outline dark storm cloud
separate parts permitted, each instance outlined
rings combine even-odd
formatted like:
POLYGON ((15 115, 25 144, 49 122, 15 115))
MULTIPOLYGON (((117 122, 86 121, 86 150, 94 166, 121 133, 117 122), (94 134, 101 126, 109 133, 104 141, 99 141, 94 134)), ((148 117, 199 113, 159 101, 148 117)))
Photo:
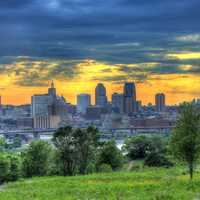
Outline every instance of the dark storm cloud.
MULTIPOLYGON (((167 58, 166 54, 174 53, 182 51, 200 51, 199 43, 200 39, 200 28, 199 24, 200 14, 199 10, 200 4, 200 0, 169 0, 165 1, 159 0, 109 0, 105 1, 99 0, 2 0, 0 3, 0 73, 8 72, 14 70, 19 77, 18 84, 23 85, 31 85, 31 82, 41 86, 48 78, 56 77, 63 78, 72 78, 78 74, 78 70, 75 64, 60 63, 52 68, 49 68, 49 64, 41 64, 39 70, 47 71, 44 77, 37 72, 33 72, 29 69, 33 67, 32 60, 43 60, 59 59, 70 60, 75 59, 77 63, 83 59, 89 58, 114 64, 117 63, 143 63, 156 62, 160 64, 153 68, 143 67, 139 67, 133 71, 125 66, 120 69, 122 72, 127 73, 128 77, 133 77, 139 81, 144 81, 149 76, 146 74, 162 74, 199 73, 199 61, 171 59, 167 58), (28 60, 24 69, 14 69, 8 65, 16 62, 15 59, 20 60, 20 56, 28 56, 28 60), (179 66, 189 64, 193 66, 189 71, 185 71, 179 66), (25 72, 28 76, 21 76, 25 72)), ((112 78, 120 81, 126 78, 123 76, 112 78)))

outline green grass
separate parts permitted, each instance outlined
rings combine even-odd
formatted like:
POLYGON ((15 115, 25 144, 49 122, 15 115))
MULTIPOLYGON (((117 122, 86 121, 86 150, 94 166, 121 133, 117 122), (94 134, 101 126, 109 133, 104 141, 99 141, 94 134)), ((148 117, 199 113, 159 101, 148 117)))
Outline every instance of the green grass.
POLYGON ((182 200, 196 200, 200 199, 200 174, 196 173, 193 182, 190 181, 188 175, 181 175, 183 174, 180 168, 164 169, 151 169, 149 168, 142 171, 132 172, 122 172, 102 174, 97 174, 85 176, 67 177, 54 177, 36 178, 19 181, 15 183, 10 183, 0 188, 0 200, 169 200, 173 199, 182 200))

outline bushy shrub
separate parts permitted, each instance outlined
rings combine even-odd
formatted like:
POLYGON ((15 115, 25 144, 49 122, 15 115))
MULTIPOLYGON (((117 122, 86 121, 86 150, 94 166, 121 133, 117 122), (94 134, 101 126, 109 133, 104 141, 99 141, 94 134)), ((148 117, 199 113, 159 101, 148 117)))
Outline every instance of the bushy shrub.
POLYGON ((130 160, 142 159, 146 158, 149 153, 156 152, 160 154, 163 154, 166 150, 166 145, 163 141, 161 137, 149 137, 142 135, 140 136, 135 136, 127 139, 123 147, 124 152, 125 152, 130 160))
POLYGON ((109 173, 113 171, 111 165, 107 164, 101 164, 98 168, 98 172, 103 173, 109 173))
POLYGON ((163 155, 156 152, 152 152, 148 154, 144 161, 144 165, 151 167, 170 167, 174 165, 163 155))
POLYGON ((123 156, 121 152, 117 147, 115 141, 109 141, 104 144, 99 151, 100 151, 99 154, 97 163, 99 167, 102 164, 107 164, 111 166, 112 168, 112 170, 117 170, 121 168, 123 164, 123 156))
POLYGON ((17 181, 20 176, 20 159, 17 155, 11 154, 7 154, 5 153, 0 155, 0 184, 1 184, 8 181, 17 181))
POLYGON ((42 141, 33 141, 28 147, 22 154, 22 171, 25 177, 39 176, 43 176, 48 174, 51 166, 50 160, 52 155, 52 150, 51 145, 46 142, 42 141))

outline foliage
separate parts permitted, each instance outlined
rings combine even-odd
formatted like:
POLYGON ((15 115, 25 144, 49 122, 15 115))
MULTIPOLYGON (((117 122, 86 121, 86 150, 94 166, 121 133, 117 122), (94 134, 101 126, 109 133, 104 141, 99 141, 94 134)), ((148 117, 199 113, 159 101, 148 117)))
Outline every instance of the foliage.
POLYGON ((50 165, 50 161, 51 155, 52 150, 51 145, 46 142, 42 141, 33 141, 23 153, 22 151, 22 170, 25 177, 39 176, 43 176, 48 174, 49 169, 50 165))
POLYGON ((78 156, 79 166, 79 173, 81 174, 85 174, 89 171, 90 162, 97 162, 95 161, 97 150, 99 137, 99 133, 97 129, 93 127, 89 127, 85 130, 77 129, 74 133, 76 139, 78 152, 79 152, 78 156))
POLYGON ((85 130, 79 129, 72 129, 72 127, 68 126, 67 127, 63 127, 58 129, 55 133, 53 139, 54 144, 58 151, 58 153, 61 163, 62 161, 62 166, 61 170, 63 175, 74 175, 77 173, 85 174, 89 172, 91 169, 91 162, 95 162, 96 156, 96 152, 98 145, 99 134, 97 129, 93 127, 89 127, 85 130))
POLYGON ((109 142, 105 142, 105 144, 101 147, 100 152, 98 158, 98 166, 102 165, 103 164, 107 164, 111 166, 113 170, 117 170, 121 168, 123 163, 123 156, 121 152, 117 147, 115 141, 107 141, 109 142))
POLYGON ((107 164, 103 163, 105 164, 101 164, 98 168, 98 171, 102 173, 109 173, 113 171, 111 165, 107 164))
POLYGON ((123 149, 127 154, 127 155, 131 160, 140 159, 144 159, 149 153, 153 152, 162 153, 160 154, 165 153, 166 149, 165 150, 165 145, 161 137, 149 137, 142 135, 138 136, 134 136, 130 138, 127 139, 124 144, 123 149))
POLYGON ((152 152, 148 154, 144 161, 144 165, 146 165, 150 167, 172 167, 173 165, 164 155, 156 152, 152 152))
POLYGON ((200 156, 200 114, 199 110, 195 104, 194 102, 188 103, 184 102, 186 103, 181 104, 179 109, 180 115, 180 116, 176 124, 176 126, 173 132, 171 140, 171 148, 174 155, 178 160, 183 161, 187 163, 191 180, 193 177, 193 172, 195 163, 197 162, 200 156))
POLYGON ((1 184, 8 181, 16 181, 20 176, 20 160, 18 156, 14 154, 1 153, 0 156, 0 184, 1 184))
POLYGON ((0 137, 0 152, 4 151, 6 146, 6 142, 4 138, 0 137))

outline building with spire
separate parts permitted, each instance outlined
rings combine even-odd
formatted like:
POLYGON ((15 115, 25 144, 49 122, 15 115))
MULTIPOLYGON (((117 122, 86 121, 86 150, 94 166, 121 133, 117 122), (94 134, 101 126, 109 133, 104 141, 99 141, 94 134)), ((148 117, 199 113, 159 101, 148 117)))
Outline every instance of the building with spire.
POLYGON ((68 117, 67 106, 64 98, 56 95, 56 89, 54 85, 54 83, 52 80, 50 88, 48 88, 48 93, 46 94, 37 94, 32 96, 31 103, 32 116, 34 121, 34 128, 46 129, 51 128, 58 128, 62 120, 66 120, 68 117))

